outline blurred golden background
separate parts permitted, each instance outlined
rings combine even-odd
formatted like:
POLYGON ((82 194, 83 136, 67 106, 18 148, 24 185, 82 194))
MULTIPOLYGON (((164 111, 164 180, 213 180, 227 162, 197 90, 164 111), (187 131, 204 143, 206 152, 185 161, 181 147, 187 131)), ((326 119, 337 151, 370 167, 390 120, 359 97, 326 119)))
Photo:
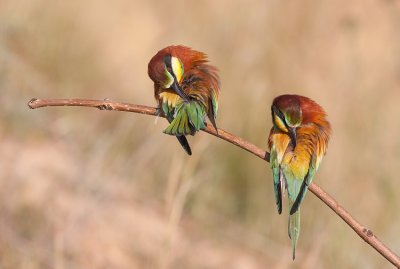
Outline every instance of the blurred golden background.
POLYGON ((295 263, 291 259, 291 244, 287 234, 287 209, 281 217, 277 214, 273 196, 271 172, 267 164, 246 152, 204 133, 189 138, 195 155, 188 157, 174 138, 162 133, 168 122, 137 114, 99 111, 87 108, 49 108, 30 110, 25 105, 30 98, 108 98, 112 100, 154 106, 152 83, 147 76, 147 63, 158 50, 170 44, 183 44, 208 53, 212 63, 220 68, 222 84, 218 126, 267 149, 267 136, 271 126, 270 105, 275 96, 285 93, 295 93, 311 97, 326 109, 334 130, 327 154, 314 180, 396 252, 400 253, 400 200, 398 192, 400 156, 400 2, 396 0, 318 1, 273 0, 269 1, 133 1, 129 0, 97 1, 1 0, 0 8, 0 268, 234 268, 393 268, 390 264, 367 245, 327 207, 309 192, 302 207, 302 229, 295 263))

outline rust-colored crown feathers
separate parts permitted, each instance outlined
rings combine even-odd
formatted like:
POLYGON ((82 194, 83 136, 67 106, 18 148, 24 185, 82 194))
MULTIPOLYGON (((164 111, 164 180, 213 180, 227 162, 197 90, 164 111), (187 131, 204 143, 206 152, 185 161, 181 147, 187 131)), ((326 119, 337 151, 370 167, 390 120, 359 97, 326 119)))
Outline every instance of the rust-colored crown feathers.
POLYGON ((301 119, 302 124, 313 123, 317 123, 321 121, 321 120, 325 121, 326 113, 322 107, 310 98, 293 94, 293 95, 286 94, 279 96, 274 99, 273 103, 278 109, 286 110, 291 107, 297 107, 301 110, 302 116, 302 121, 301 119))
MULTIPOLYGON (((165 79, 164 70, 163 59, 166 55, 170 55, 179 58, 182 63, 184 67, 185 72, 191 69, 196 66, 202 65, 209 70, 210 74, 217 74, 218 71, 216 67, 206 64, 208 63, 208 59, 206 54, 202 52, 194 50, 189 47, 181 45, 173 45, 165 48, 159 51, 151 60, 148 65, 148 73, 150 78, 155 82, 161 82, 165 79)), ((218 85, 215 85, 218 90, 219 87, 219 78, 218 80, 218 85)))

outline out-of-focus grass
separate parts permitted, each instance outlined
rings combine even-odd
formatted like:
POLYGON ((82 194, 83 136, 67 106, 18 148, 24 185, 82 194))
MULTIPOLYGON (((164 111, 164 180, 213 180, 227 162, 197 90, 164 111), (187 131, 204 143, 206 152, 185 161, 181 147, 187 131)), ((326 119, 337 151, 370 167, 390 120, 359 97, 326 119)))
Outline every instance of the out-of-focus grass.
POLYGON ((269 166, 245 152, 202 133, 190 139, 194 152, 194 157, 187 157, 174 138, 162 134, 166 121, 128 113, 113 113, 81 108, 48 108, 32 111, 25 106, 31 97, 103 98, 140 104, 154 105, 151 81, 147 77, 147 63, 154 53, 169 44, 184 44, 208 53, 213 64, 219 67, 223 84, 218 125, 264 148, 271 123, 269 107, 274 96, 285 93, 297 93, 311 97, 325 107, 334 130, 328 153, 315 180, 397 252, 400 252, 400 200, 396 191, 400 153, 400 57, 400 7, 397 1, 337 1, 333 2, 297 1, 137 1, 119 0, 112 3, 97 1, 20 1, 2 0, 0 7, 0 268, 332 268, 390 268, 389 264, 364 243, 336 216, 312 195, 308 195, 302 208, 302 231, 295 263, 290 260, 291 248, 286 229, 287 214, 276 214, 269 166))

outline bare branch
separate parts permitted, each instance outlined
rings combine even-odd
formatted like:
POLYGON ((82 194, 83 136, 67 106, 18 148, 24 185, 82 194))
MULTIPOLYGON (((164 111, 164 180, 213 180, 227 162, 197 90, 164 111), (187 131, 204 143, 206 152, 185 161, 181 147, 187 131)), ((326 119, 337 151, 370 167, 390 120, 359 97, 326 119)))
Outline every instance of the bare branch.
MULTIPOLYGON (((349 213, 333 198, 315 183, 311 183, 309 190, 313 193, 339 216, 365 241, 390 262, 397 267, 400 268, 400 257, 398 256, 380 240, 375 236, 373 232, 361 224, 349 213)), ((110 110, 131 112, 149 115, 157 116, 157 109, 152 107, 123 103, 113 102, 109 100, 96 100, 74 99, 33 99, 28 102, 28 106, 33 109, 49 106, 73 106, 94 107, 103 110, 110 110)), ((207 125, 206 129, 202 130, 239 147, 268 162, 269 162, 269 153, 246 141, 241 138, 234 135, 221 129, 215 130, 211 125, 207 125)))
MULTIPOLYGON (((107 99, 105 100, 97 100, 75 99, 40 99, 32 98, 28 103, 29 108, 33 109, 50 106, 73 106, 92 107, 97 108, 101 110, 111 110, 120 111, 131 112, 149 115, 157 116, 157 109, 152 107, 143 106, 124 103, 113 102, 107 99)), ((269 153, 244 140, 243 139, 221 129, 218 129, 218 134, 212 126, 207 125, 204 131, 215 136, 244 149, 249 152, 265 160, 269 161, 269 153)))

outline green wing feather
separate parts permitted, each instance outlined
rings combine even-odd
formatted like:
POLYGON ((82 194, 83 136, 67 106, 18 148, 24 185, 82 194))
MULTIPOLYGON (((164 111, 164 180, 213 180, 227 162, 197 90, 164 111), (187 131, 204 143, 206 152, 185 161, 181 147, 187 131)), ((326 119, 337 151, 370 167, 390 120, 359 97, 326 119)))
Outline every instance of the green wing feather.
POLYGON ((194 135, 194 133, 200 130, 205 128, 204 118, 205 114, 205 111, 202 105, 195 101, 189 102, 182 102, 175 107, 173 119, 168 127, 164 131, 164 133, 171 135, 179 136, 184 135, 194 135))
POLYGON ((275 199, 277 208, 279 214, 281 214, 282 210, 282 195, 281 190, 282 192, 281 181, 281 174, 280 167, 278 161, 277 153, 274 147, 271 149, 270 156, 270 163, 272 170, 273 174, 274 188, 275 199))

